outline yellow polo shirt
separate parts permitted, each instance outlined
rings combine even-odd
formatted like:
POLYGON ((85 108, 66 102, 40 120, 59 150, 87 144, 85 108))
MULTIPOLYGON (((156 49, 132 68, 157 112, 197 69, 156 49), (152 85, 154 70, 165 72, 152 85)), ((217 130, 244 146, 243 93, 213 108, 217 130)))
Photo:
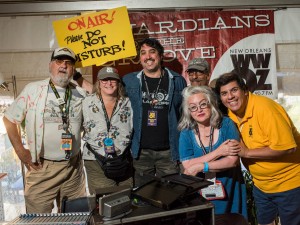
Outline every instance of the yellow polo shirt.
POLYGON ((267 146, 273 150, 287 150, 298 146, 295 153, 286 155, 282 157, 271 160, 249 159, 242 158, 245 167, 251 172, 255 186, 266 193, 275 193, 290 190, 300 186, 300 135, 285 110, 277 103, 266 97, 249 93, 249 97, 245 115, 243 119, 239 122, 236 116, 229 110, 229 116, 238 126, 243 140, 245 144, 250 151, 256 151, 253 149, 265 147, 267 146))

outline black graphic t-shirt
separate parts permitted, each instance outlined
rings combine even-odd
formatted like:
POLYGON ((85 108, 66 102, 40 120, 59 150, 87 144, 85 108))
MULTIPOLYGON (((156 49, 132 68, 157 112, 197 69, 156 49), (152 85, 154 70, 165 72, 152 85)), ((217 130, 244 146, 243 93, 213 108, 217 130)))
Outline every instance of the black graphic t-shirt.
POLYGON ((168 119, 169 99, 169 95, 168 91, 169 87, 169 81, 168 76, 166 70, 160 81, 160 78, 149 78, 143 74, 142 81, 142 101, 143 113, 141 139, 141 148, 144 148, 156 150, 160 150, 169 149, 169 136, 168 119), (154 119, 153 121, 149 120, 149 113, 153 115, 154 119), (155 105, 150 103, 155 100, 155 105), (148 85, 148 90, 146 89, 148 85))

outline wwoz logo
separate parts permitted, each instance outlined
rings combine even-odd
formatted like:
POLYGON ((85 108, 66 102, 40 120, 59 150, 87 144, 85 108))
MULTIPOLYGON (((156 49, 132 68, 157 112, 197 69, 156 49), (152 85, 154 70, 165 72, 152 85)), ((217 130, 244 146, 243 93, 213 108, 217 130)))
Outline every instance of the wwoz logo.
POLYGON ((273 95, 272 88, 272 84, 267 84, 266 81, 269 75, 270 70, 269 66, 271 55, 271 53, 266 53, 264 54, 240 54, 230 55, 234 69, 233 71, 239 74, 245 81, 251 92, 259 92, 259 94, 268 95, 273 95), (249 68, 250 63, 253 65, 254 71, 249 68))

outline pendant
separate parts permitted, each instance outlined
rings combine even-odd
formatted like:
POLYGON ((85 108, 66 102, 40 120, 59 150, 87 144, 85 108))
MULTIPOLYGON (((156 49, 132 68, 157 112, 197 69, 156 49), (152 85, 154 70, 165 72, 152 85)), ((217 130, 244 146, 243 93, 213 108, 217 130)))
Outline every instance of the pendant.
POLYGON ((157 104, 158 102, 158 100, 157 99, 153 99, 151 102, 151 106, 152 104, 153 106, 157 104))

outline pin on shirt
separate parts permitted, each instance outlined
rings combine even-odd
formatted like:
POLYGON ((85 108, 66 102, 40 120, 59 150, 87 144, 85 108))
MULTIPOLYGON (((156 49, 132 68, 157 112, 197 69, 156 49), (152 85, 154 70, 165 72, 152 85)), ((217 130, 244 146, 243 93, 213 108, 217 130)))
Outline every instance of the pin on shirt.
POLYGON ((154 99, 151 100, 151 105, 154 106, 158 103, 158 100, 154 98, 154 99))

